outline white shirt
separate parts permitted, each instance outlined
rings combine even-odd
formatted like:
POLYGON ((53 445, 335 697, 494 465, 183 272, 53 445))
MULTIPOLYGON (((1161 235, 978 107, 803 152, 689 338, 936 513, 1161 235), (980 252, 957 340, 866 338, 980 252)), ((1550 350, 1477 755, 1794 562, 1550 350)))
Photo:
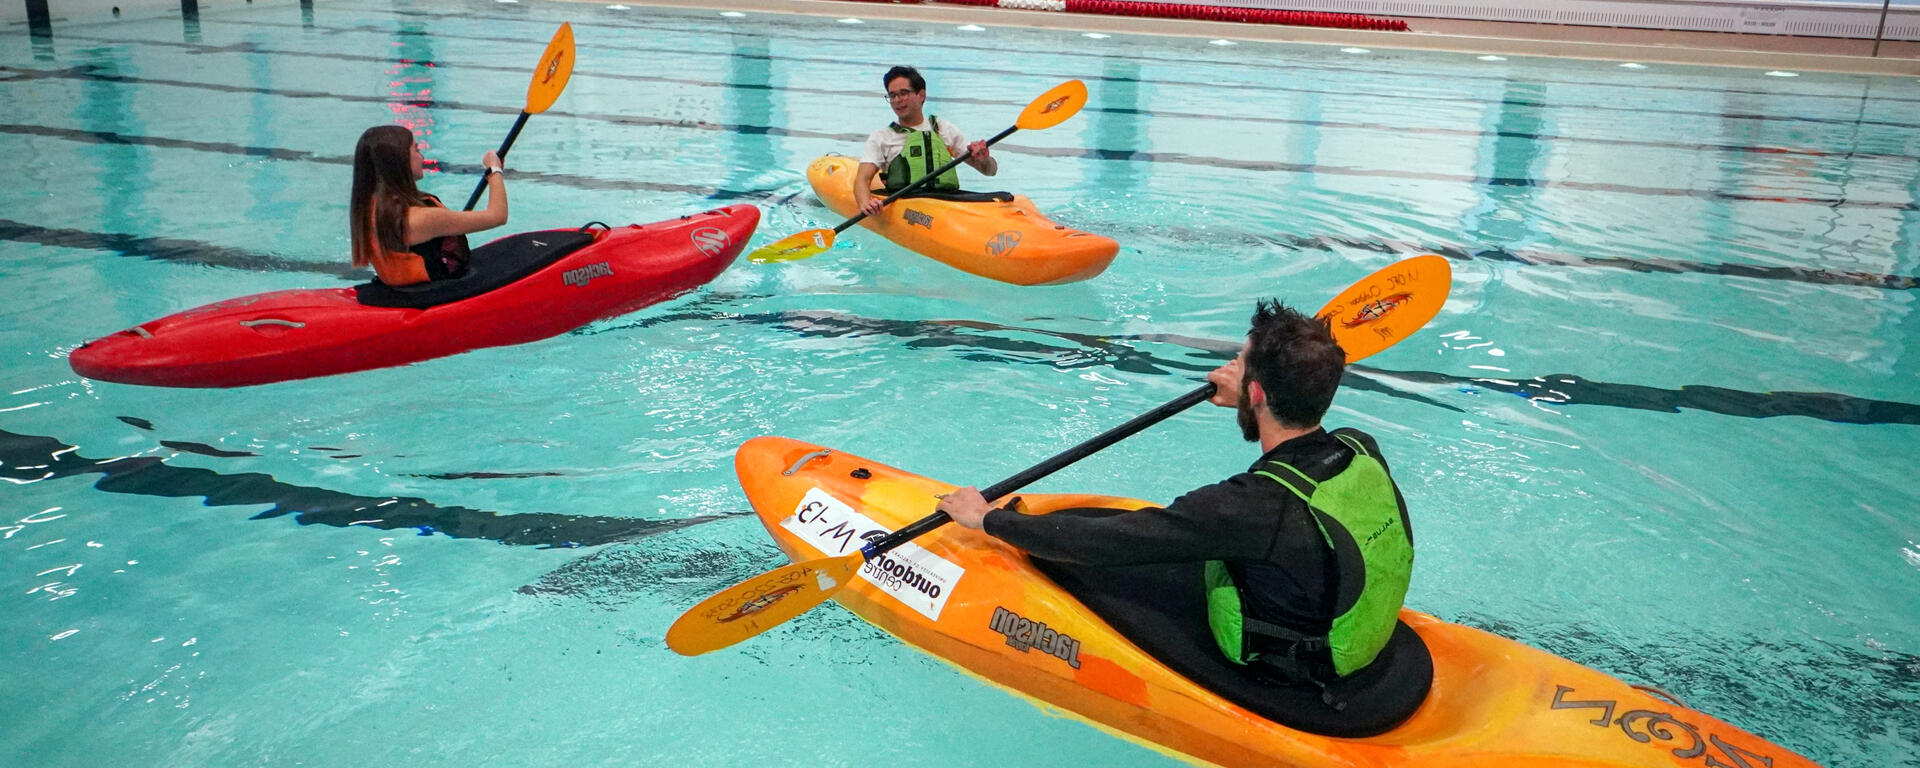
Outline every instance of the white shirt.
MULTIPOLYGON (((895 131, 889 126, 875 131, 868 137, 860 162, 877 166, 882 174, 903 149, 907 135, 895 131)), ((963 133, 950 120, 939 120, 939 135, 949 150, 951 156, 958 157, 966 149, 967 141, 963 133)), ((918 125, 907 127, 921 131, 931 130, 926 121, 918 125)))

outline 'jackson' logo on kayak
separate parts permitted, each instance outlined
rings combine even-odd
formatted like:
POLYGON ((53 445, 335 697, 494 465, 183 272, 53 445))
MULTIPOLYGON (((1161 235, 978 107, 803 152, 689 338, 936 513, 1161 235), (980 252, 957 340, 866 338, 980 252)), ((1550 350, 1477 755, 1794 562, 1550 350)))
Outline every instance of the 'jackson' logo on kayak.
POLYGON ((563 284, 578 287, 587 285, 591 280, 599 277, 612 276, 614 273, 608 262, 599 262, 563 272, 563 284))
POLYGON ((929 215, 920 211, 908 208, 904 211, 903 216, 904 220, 910 225, 917 225, 931 230, 934 219, 929 215))
POLYGON ((1080 641, 1068 635, 1060 633, 1041 622, 1031 620, 997 605, 996 610, 990 620, 989 628, 1003 635, 1008 645, 1023 652, 1035 648, 1064 661, 1072 668, 1079 669, 1081 665, 1079 657, 1080 641))
POLYGON ((1021 235, 1018 231, 1008 230, 997 234, 986 244, 985 251, 987 255, 995 257, 1004 257, 1010 255, 1017 247, 1021 240, 1021 235))
POLYGON ((1412 298, 1410 293, 1397 293, 1367 304, 1360 308, 1351 319, 1341 321, 1344 327, 1353 328, 1379 320, 1383 318, 1399 306, 1412 298))
POLYGON ((724 231, 713 227, 704 227, 694 231, 691 236, 691 241, 695 248, 709 257, 717 256, 730 245, 730 238, 724 231))
POLYGON ((1591 708, 1600 710, 1599 716, 1589 722, 1598 727, 1617 726, 1629 739, 1647 745, 1656 740, 1678 744, 1670 751, 1673 756, 1683 759, 1704 758, 1704 765, 1717 768, 1763 768, 1773 765, 1774 759, 1728 743, 1718 735, 1709 732, 1703 736, 1698 728, 1667 713, 1644 709, 1629 710, 1613 718, 1618 702, 1611 700, 1568 701, 1564 696, 1574 690, 1570 686, 1557 685, 1550 710, 1591 708), (1709 747, 1713 748, 1714 754, 1708 754, 1709 747), (1684 738, 1688 743, 1679 743, 1684 738))

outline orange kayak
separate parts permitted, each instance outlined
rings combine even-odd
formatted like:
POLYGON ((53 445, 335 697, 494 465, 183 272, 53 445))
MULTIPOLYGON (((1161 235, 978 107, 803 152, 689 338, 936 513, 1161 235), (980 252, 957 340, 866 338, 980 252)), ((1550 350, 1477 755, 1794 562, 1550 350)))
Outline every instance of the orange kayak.
MULTIPOLYGON (((960 201, 923 197, 907 197, 890 204, 878 214, 862 219, 862 225, 901 246, 966 272, 1016 285, 1060 284, 1089 279, 1104 271, 1117 254, 1120 245, 1113 239, 1073 229, 1046 218, 1026 196, 1013 195, 1010 200, 960 201)), ((838 215, 850 217, 857 213, 852 184, 858 168, 858 159, 830 154, 813 161, 806 176, 819 199, 838 215)))
MULTIPOLYGON (((1610 676, 1505 638, 1406 609, 1401 618, 1424 642, 1432 658, 1432 687, 1409 720, 1380 735, 1355 740, 1312 735, 1264 719, 1181 677, 1117 633, 1109 624, 1036 569, 1024 554, 982 533, 948 525, 871 561, 834 598, 859 616, 908 643, 985 680, 1174 757, 1226 766, 1594 768, 1641 767, 1809 768, 1813 762, 1719 720, 1653 695, 1610 676)), ((801 441, 764 436, 747 442, 737 451, 736 469, 749 500, 780 547, 796 561, 853 553, 873 535, 896 530, 932 512, 937 498, 955 486, 801 441)), ((1086 506, 1139 508, 1147 502, 1106 496, 1022 494, 1030 514, 1086 506)))

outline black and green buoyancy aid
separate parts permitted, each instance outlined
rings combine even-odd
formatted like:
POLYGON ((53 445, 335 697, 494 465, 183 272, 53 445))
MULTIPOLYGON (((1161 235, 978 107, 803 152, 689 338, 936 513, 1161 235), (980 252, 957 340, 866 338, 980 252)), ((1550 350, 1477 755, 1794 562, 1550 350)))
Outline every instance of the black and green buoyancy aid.
MULTIPOLYGON (((901 151, 887 167, 883 181, 886 191, 898 191, 932 171, 949 163, 953 159, 948 148, 939 134, 937 117, 929 115, 928 121, 929 130, 921 131, 908 128, 897 122, 890 124, 890 128, 897 133, 906 134, 901 151)), ((956 190, 960 188, 957 169, 948 169, 937 178, 923 185, 921 189, 942 190, 956 190)))
MULTIPOLYGON (((1357 453, 1346 469, 1318 484, 1294 466, 1276 461, 1267 463, 1274 471, 1256 472, 1277 482, 1307 502, 1311 515, 1334 555, 1338 575, 1335 615, 1326 636, 1311 636, 1244 616, 1242 596, 1233 578, 1233 569, 1224 561, 1208 561, 1205 575, 1210 626, 1216 641, 1227 658, 1239 664, 1254 662, 1261 654, 1249 649, 1248 634, 1277 639, 1290 657, 1324 648, 1330 654, 1334 673, 1341 678, 1370 664, 1392 636, 1410 579, 1413 550, 1400 503, 1385 467, 1350 436, 1336 435, 1357 453)), ((1302 666, 1292 676, 1309 678, 1300 682, 1326 683, 1313 678, 1302 666)))

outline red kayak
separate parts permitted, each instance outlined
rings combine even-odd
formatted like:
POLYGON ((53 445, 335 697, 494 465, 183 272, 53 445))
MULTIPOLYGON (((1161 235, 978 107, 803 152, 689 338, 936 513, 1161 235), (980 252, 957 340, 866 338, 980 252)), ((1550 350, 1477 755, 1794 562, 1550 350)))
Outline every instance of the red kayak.
POLYGON ((756 230, 760 211, 751 205, 734 205, 655 224, 532 232, 509 236, 473 250, 471 267, 461 277, 397 289, 374 282, 350 288, 279 291, 236 298, 191 309, 89 342, 70 353, 70 366, 82 376, 111 382, 172 387, 238 387, 401 365, 485 347, 518 344, 542 339, 664 300, 709 282, 730 265, 756 230))

